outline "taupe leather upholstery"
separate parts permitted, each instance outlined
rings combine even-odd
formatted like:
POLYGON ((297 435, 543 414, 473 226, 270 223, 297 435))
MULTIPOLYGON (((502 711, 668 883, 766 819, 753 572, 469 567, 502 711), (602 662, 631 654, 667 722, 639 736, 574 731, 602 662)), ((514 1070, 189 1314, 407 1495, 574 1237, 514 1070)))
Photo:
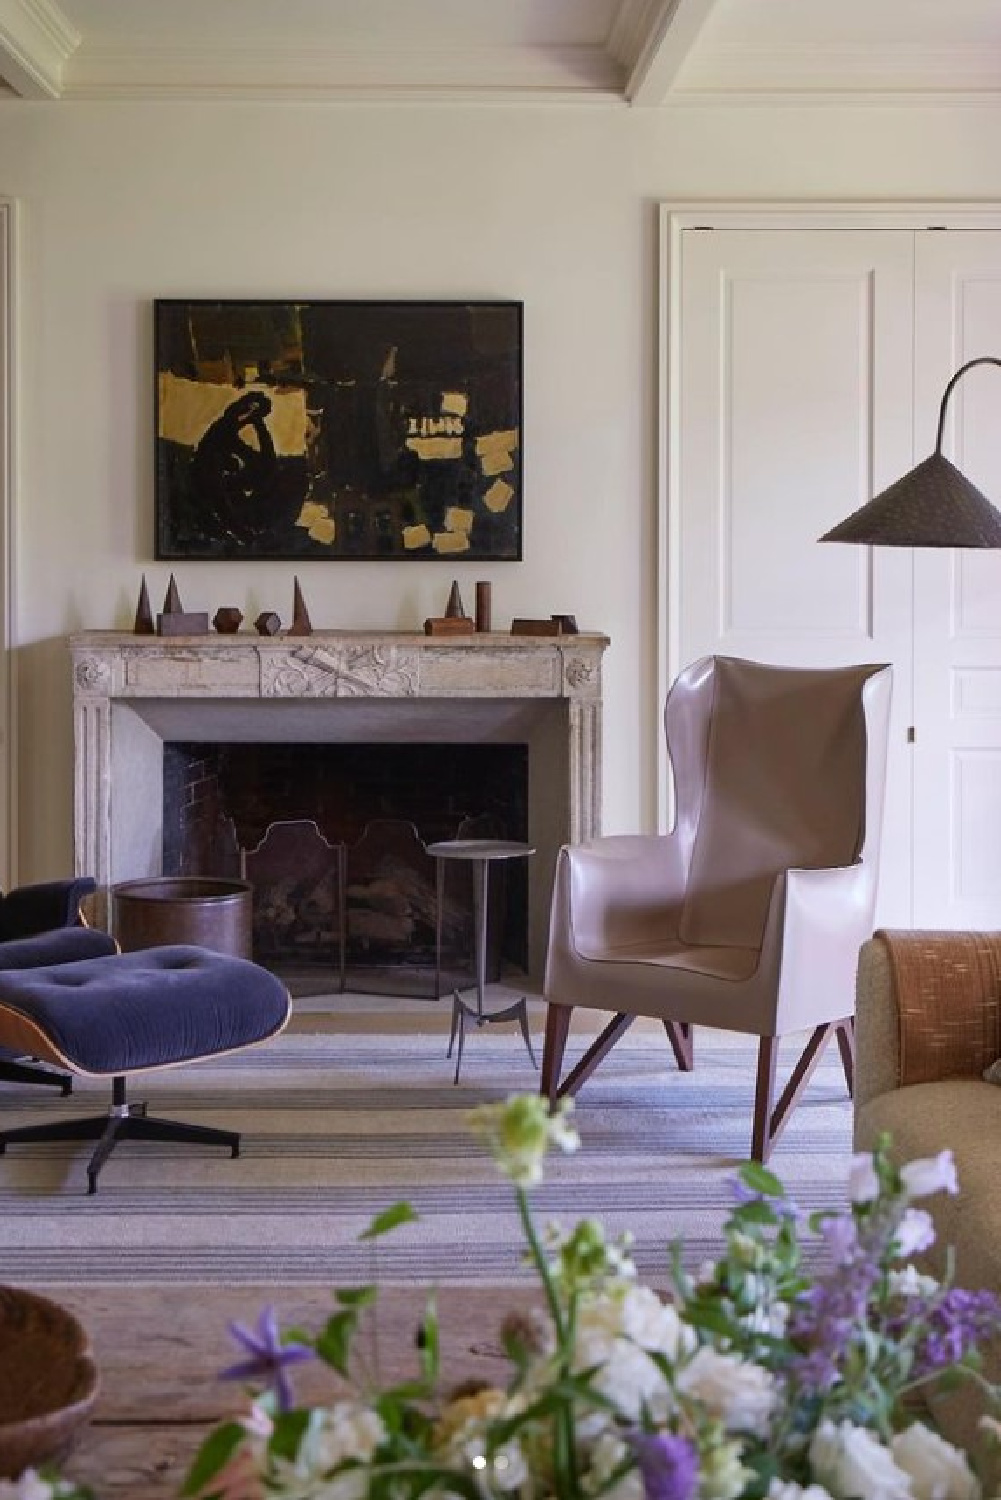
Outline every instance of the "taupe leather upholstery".
MULTIPOLYGON (((872 934, 881 823, 891 674, 886 666, 863 665, 837 669, 790 669, 722 656, 701 659, 682 672, 667 698, 664 721, 675 786, 676 822, 669 835, 607 837, 561 851, 556 869, 544 993, 550 1006, 542 1088, 552 1096, 575 1091, 635 1015, 659 1018, 666 1023, 677 1053, 693 1022, 754 1034, 770 1042, 759 1054, 759 1071, 774 1075, 776 1039, 791 1031, 814 1029, 797 1094, 831 1035, 837 1033, 849 1078, 854 985, 859 946, 872 934), (617 1029, 602 1050, 560 1086, 558 1076, 570 1011, 578 1005, 615 1012, 617 1029)), ((769 1081, 766 1100, 759 1096, 753 1154, 764 1160, 795 1098, 784 1099, 772 1115, 769 1081)))

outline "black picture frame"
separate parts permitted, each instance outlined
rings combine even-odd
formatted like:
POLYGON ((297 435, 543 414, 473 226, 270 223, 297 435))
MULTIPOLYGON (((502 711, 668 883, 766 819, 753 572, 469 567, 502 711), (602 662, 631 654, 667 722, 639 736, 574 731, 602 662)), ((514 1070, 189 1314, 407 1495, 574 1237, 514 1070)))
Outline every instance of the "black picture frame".
POLYGON ((154 300, 155 429, 155 555, 157 559, 517 561, 522 559, 523 303, 516 301, 378 301, 158 299, 154 300))

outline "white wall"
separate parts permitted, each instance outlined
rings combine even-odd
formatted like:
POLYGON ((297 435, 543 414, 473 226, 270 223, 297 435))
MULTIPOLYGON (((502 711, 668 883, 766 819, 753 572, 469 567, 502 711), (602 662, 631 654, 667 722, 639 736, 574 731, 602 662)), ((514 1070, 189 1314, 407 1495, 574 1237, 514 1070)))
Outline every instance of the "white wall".
MULTIPOLYGON (((156 296, 497 297, 525 300, 525 561, 506 565, 342 563, 296 565, 316 628, 412 628, 443 607, 453 575, 471 606, 475 577, 492 577, 496 628, 513 616, 568 611, 613 639, 606 661, 605 827, 609 832, 653 826, 654 762, 660 711, 654 689, 656 454, 656 203, 672 198, 1001 199, 1001 109, 682 108, 659 112, 600 107, 480 108, 204 105, 70 105, 3 102, 0 106, 0 192, 21 204, 18 558, 21 879, 65 873, 72 858, 71 691, 65 635, 76 628, 129 628, 143 570, 158 608, 170 569, 152 562, 152 462, 151 300, 156 296)), ((293 565, 191 563, 174 568, 185 607, 210 610, 234 602, 252 619, 264 606, 290 614, 293 565)))

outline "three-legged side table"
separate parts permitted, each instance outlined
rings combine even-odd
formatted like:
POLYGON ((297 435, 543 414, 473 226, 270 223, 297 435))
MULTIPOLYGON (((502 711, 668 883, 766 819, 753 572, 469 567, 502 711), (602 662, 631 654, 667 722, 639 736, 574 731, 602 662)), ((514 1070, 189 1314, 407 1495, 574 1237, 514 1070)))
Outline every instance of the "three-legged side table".
POLYGON ((464 860, 472 865, 474 905, 476 1000, 475 1008, 461 997, 458 989, 453 990, 453 1012, 447 1056, 451 1057, 457 1039, 458 1043, 454 1083, 459 1081, 467 1019, 478 1027, 499 1022, 518 1021, 533 1066, 539 1068, 532 1046, 527 1017, 527 1000, 525 996, 500 1010, 487 1012, 484 1007, 487 957, 488 902, 489 869, 491 862, 532 855, 535 849, 526 843, 491 839, 455 839, 430 844, 427 851, 436 859, 437 889, 436 952, 439 971, 440 963, 445 860, 464 860))

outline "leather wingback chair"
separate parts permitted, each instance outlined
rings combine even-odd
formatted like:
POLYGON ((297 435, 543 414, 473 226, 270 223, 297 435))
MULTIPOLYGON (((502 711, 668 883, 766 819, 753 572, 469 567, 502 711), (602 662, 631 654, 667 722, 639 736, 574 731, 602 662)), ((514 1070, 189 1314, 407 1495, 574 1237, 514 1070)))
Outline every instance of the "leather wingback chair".
MULTIPOLYGON (((19 887, 0 895, 0 971, 32 969, 112 954, 118 951, 118 944, 107 933, 84 924, 80 911, 82 900, 96 889, 96 882, 89 876, 19 887)), ((0 1047, 0 1080, 43 1084, 58 1087, 65 1093, 71 1092, 71 1077, 23 1058, 8 1049, 0 1047)))
POLYGON ((701 1024, 760 1037, 751 1154, 764 1162, 829 1039, 837 1036, 848 1085, 852 1089, 854 982, 859 945, 872 934, 884 782, 891 674, 886 666, 865 665, 836 669, 789 669, 733 658, 708 656, 685 668, 668 694, 664 720, 675 790, 675 823, 670 835, 604 837, 560 851, 555 877, 544 992, 548 1004, 541 1090, 552 1100, 576 1093, 637 1015, 662 1020, 681 1069, 692 1067, 692 1025, 701 1024), (614 1017, 562 1083, 560 1076, 573 1008, 610 1010, 614 1017), (777 1105, 773 1099, 779 1040, 784 1034, 808 1030, 810 1038, 777 1105))

